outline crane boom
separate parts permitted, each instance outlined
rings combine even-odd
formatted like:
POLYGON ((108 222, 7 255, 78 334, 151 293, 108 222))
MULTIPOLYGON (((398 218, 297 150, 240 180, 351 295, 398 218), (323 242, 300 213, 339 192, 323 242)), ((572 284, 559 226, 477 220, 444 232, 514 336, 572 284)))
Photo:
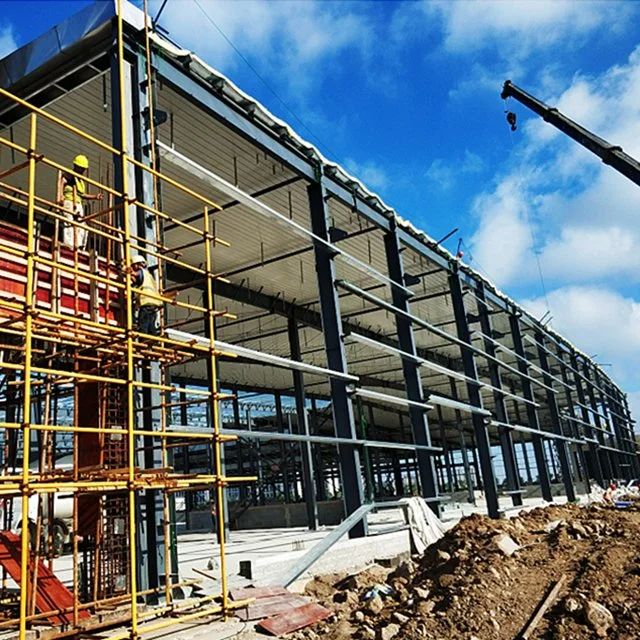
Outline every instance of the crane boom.
POLYGON ((594 134, 564 115, 555 108, 549 106, 535 98, 507 80, 504 84, 501 96, 504 99, 512 97, 564 133, 602 159, 604 163, 611 166, 640 187, 640 163, 622 150, 622 147, 614 145, 594 134))

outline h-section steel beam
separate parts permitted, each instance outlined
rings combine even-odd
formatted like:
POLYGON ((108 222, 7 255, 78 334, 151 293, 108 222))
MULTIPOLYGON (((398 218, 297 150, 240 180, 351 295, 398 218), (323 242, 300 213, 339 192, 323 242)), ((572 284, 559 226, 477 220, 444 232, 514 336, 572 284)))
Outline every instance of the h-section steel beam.
MULTIPOLYGON (((569 426, 571 436, 577 439, 581 439, 580 431, 576 422, 576 414, 571 392, 571 388, 568 375, 568 368, 563 358, 563 351, 560 345, 556 344, 556 359, 560 365, 560 374, 564 385, 563 389, 567 406, 566 411, 570 419, 566 420, 569 426)), ((583 471, 585 490, 588 495, 591 491, 589 475, 590 468, 584 450, 584 445, 578 445, 576 449, 579 465, 578 465, 583 471)))
MULTIPOLYGON (((395 222, 390 231, 385 234, 385 248, 389 277, 398 284, 405 284, 404 271, 395 222)), ((422 494, 426 498, 437 498, 438 490, 435 468, 433 458, 427 450, 417 450, 418 469, 422 494)), ((407 398, 414 403, 425 404, 419 363, 415 359, 403 358, 402 363, 407 398)), ((412 403, 409 407, 409 412, 415 445, 431 446, 427 408, 412 403)), ((400 350, 415 357, 417 352, 411 321, 402 315, 396 315, 396 327, 400 350)), ((403 312, 409 313, 409 297, 405 291, 399 287, 392 287, 392 297, 394 305, 403 312)), ((435 501, 427 502, 435 512, 439 515, 439 503, 435 501)))
MULTIPOLYGON (((318 530, 318 515, 312 462, 313 458, 311 442, 307 441, 301 444, 302 481, 306 508, 308 526, 310 530, 318 530)), ((298 433, 306 436, 310 435, 305 393, 303 372, 299 370, 292 370, 298 433)), ((301 351, 297 323, 294 318, 289 318, 288 325, 291 359, 301 361, 301 351)))
MULTIPOLYGON (((519 474, 511 430, 500 427, 499 431, 500 445, 505 469, 507 488, 511 496, 514 507, 523 505, 519 474)), ((495 413, 498 422, 509 423, 505 402, 505 396, 502 392, 502 382, 499 368, 493 360, 487 361, 492 387, 494 387, 493 395, 494 399, 495 413)), ((478 302, 478 312, 481 330, 484 336, 493 336, 493 330, 491 318, 485 296, 485 286, 480 280, 475 296, 478 302)), ((485 351, 491 356, 496 358, 496 348, 493 340, 484 338, 485 351)))
POLYGON ((606 431, 603 424, 602 417, 598 409, 595 391, 595 383, 592 381, 589 367, 586 361, 582 361, 583 374, 588 383, 586 387, 590 408, 595 421, 596 433, 596 439, 600 445, 598 451, 606 483, 616 479, 616 475, 612 463, 612 452, 608 450, 604 435, 606 431))
POLYGON ((597 483, 604 488, 605 484, 605 480, 598 449, 597 441, 594 440, 593 430, 591 427, 590 416, 585 404, 586 402, 581 374, 579 372, 577 355, 573 351, 570 355, 570 360, 580 409, 582 417, 582 422, 584 430, 589 442, 589 453, 588 458, 593 476, 597 483))
MULTIPOLYGON (((567 499, 572 502, 576 500, 576 496, 571 467, 569 454, 568 441, 559 439, 555 439, 555 445, 558 455, 564 485, 567 499)), ((538 346, 538 357, 543 374, 543 380, 548 386, 552 387, 552 378, 550 374, 543 334, 537 330, 534 335, 538 346)), ((552 428, 557 435, 563 435, 556 398, 556 394, 551 391, 547 391, 547 404, 550 415, 552 428)))
MULTIPOLYGON (((521 379, 524 397, 530 400, 534 399, 523 342, 519 318, 515 313, 511 313, 509 318, 514 350, 519 356, 517 364, 518 369, 522 375, 521 379)), ((549 472, 544 453, 542 437, 532 434, 532 441, 542 496, 545 501, 553 502, 549 472)), ((531 404, 526 404, 527 419, 529 428, 539 431, 540 425, 536 407, 531 404)))
POLYGON ((620 393, 620 404, 622 412, 625 417, 625 424, 627 425, 627 429, 631 442, 632 458, 632 463, 634 471, 634 475, 636 478, 640 477, 640 457, 637 451, 636 439, 635 440, 633 423, 627 396, 620 393))
MULTIPOLYGON (((147 163, 151 160, 145 151, 148 134, 140 115, 147 99, 146 94, 140 89, 137 67, 126 59, 123 64, 124 94, 124 113, 121 112, 118 61, 117 50, 111 51, 110 72, 112 119, 112 138, 114 147, 125 151, 139 160, 147 163), (127 138, 123 141, 121 123, 122 118, 127 122, 126 130, 127 138)), ((136 496, 138 561, 137 572, 138 588, 142 590, 155 589, 160 585, 160 575, 165 576, 164 531, 162 524, 162 497, 157 490, 148 490, 136 496)), ((149 203, 152 196, 148 181, 142 179, 130 161, 127 165, 127 182, 130 190, 125 196, 149 203)), ((158 450, 148 446, 149 438, 146 445, 140 447, 136 462, 141 468, 162 466, 158 450)), ((159 410, 136 412, 136 420, 142 419, 143 430, 153 431, 161 428, 159 410)), ((146 382, 157 382, 159 377, 159 365, 147 361, 147 367, 136 369, 136 377, 146 382)), ((160 406, 160 396, 156 390, 145 389, 134 396, 141 406, 160 406)), ((145 237, 149 231, 144 224, 143 218, 138 216, 134 207, 129 207, 129 225, 140 237, 145 237)), ((114 155, 115 189, 122 191, 123 182, 122 159, 119 155, 114 155)), ((117 225, 124 229, 124 221, 119 213, 117 225)), ((140 58, 127 55, 139 65, 143 64, 140 58)), ((146 598, 151 602, 157 601, 155 593, 146 598)))
MULTIPOLYGON (((336 277, 334 259, 336 254, 331 253, 326 244, 314 240, 314 251, 323 331, 328 367, 335 371, 347 373, 347 361, 344 347, 338 295, 335 284, 336 277)), ((342 488, 346 517, 356 512, 363 505, 363 486, 359 453, 355 445, 343 444, 338 446, 342 488)), ((330 381, 333 418, 337 437, 356 440, 355 422, 353 408, 346 381, 332 377, 330 381)), ((321 182, 312 182, 308 188, 308 194, 312 232, 326 242, 329 242, 329 221, 325 198, 325 191, 321 182)), ((366 536, 366 520, 359 520, 349 532, 350 538, 366 536)))
MULTIPOLYGON (((484 491, 487 503, 488 515, 494 519, 500 516, 496 479, 491 454, 487 425, 483 416, 474 412, 471 416, 474 429, 475 441, 478 451, 484 491)), ((458 337, 461 342, 471 345, 471 337, 464 302, 460 277, 457 271, 450 274, 449 279, 449 284, 458 337)), ((461 353, 465 375, 475 381, 478 379, 474 352, 470 349, 461 346, 461 353)), ((470 404, 481 409, 483 408, 479 384, 467 381, 467 388, 470 404)))
MULTIPOLYGON (((627 443, 619 427, 619 424, 615 413, 611 408, 610 403, 610 399, 605 391, 597 368, 593 367, 593 373, 595 382, 600 398, 600 405, 607 418, 613 433, 613 440, 617 449, 623 452, 628 451, 627 443)), ((623 453, 617 452, 611 454, 615 473, 617 478, 623 477, 627 480, 631 480, 630 471, 630 467, 623 453)))

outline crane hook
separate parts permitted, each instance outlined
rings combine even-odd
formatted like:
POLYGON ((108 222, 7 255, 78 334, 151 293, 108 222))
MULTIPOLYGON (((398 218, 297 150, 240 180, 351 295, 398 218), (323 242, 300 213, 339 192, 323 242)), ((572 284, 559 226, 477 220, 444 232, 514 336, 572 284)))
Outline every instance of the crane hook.
POLYGON ((511 128, 511 131, 516 131, 517 129, 517 118, 516 113, 515 113, 511 111, 506 111, 506 117, 507 121, 511 128))

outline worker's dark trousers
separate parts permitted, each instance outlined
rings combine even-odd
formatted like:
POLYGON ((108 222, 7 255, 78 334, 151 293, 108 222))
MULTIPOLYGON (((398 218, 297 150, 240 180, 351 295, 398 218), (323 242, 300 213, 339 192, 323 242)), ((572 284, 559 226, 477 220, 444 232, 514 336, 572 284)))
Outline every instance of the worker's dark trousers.
POLYGON ((159 323, 159 308, 153 305, 146 305, 139 308, 138 315, 138 330, 142 333, 156 336, 160 334, 159 323))

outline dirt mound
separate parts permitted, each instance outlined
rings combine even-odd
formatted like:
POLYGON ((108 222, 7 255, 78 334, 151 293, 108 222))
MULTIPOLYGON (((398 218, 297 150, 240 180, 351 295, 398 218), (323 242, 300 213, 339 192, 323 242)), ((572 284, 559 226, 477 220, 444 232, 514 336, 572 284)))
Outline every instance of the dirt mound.
POLYGON ((351 577, 336 576, 313 580, 308 590, 335 611, 335 616, 327 622, 295 634, 300 639, 346 640, 350 638, 368 640, 465 638, 469 640, 510 639, 518 637, 549 592, 564 575, 564 580, 558 594, 531 635, 530 639, 581 640, 594 638, 637 639, 640 635, 640 509, 622 511, 596 506, 585 508, 569 505, 536 509, 512 519, 495 521, 476 514, 464 519, 421 557, 406 561, 391 571, 375 568, 351 577))

